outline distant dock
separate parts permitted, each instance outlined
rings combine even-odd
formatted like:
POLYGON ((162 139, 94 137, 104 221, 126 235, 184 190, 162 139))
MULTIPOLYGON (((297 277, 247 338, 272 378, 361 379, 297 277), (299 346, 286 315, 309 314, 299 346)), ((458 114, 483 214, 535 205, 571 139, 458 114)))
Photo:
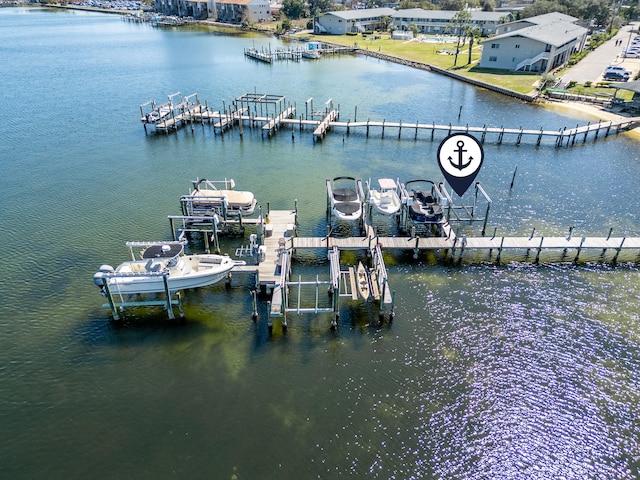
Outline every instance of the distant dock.
POLYGON ((207 102, 201 103, 196 93, 183 98, 179 92, 170 96, 168 103, 158 104, 152 100, 140 105, 141 120, 147 134, 149 126, 158 132, 168 133, 189 125, 193 133, 195 125, 213 124, 214 132, 222 133, 237 126, 242 137, 244 127, 260 128, 271 137, 279 128, 287 127, 301 131, 307 128, 312 128, 314 141, 322 141, 332 130, 348 135, 352 133, 364 134, 367 138, 371 135, 392 135, 399 139, 408 137, 414 140, 422 139, 434 141, 436 134, 469 133, 477 137, 481 143, 492 141, 499 145, 506 141, 519 146, 523 141, 538 146, 551 142, 557 148, 568 147, 608 137, 640 126, 640 117, 626 118, 614 121, 600 121, 570 128, 565 127, 555 130, 540 128, 481 126, 428 123, 422 122, 394 122, 365 120, 341 121, 339 108, 335 108, 332 100, 325 101, 323 110, 314 110, 312 97, 305 102, 304 114, 298 114, 297 106, 288 102, 284 96, 268 94, 246 94, 236 98, 227 106, 223 101, 221 110, 212 110, 207 102))

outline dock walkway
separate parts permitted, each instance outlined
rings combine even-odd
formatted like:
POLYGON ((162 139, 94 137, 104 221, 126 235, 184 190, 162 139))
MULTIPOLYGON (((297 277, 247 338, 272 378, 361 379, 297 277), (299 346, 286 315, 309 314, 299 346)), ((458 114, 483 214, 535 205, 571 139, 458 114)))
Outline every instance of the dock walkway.
POLYGON ((569 235, 565 237, 552 236, 546 237, 542 236, 518 237, 509 236, 495 237, 477 237, 457 236, 448 228, 448 235, 441 237, 387 237, 369 236, 341 238, 329 237, 296 237, 292 239, 292 249, 323 248, 329 249, 336 247, 341 250, 348 250, 371 249, 377 245, 383 250, 392 249, 421 251, 426 250, 449 250, 453 256, 458 249, 460 260, 464 250, 481 250, 490 251, 495 250, 499 253, 496 261, 500 262, 500 254, 505 250, 532 250, 537 251, 536 262, 542 250, 572 250, 576 252, 575 261, 579 261, 579 256, 582 250, 616 251, 612 261, 616 261, 619 253, 624 250, 630 251, 637 250, 640 256, 640 237, 597 237, 575 236, 569 235))
POLYGON ((554 130, 542 127, 536 128, 493 126, 462 125, 427 123, 418 121, 414 123, 372 120, 360 121, 355 120, 339 121, 340 111, 328 106, 320 114, 304 115, 294 119, 296 108, 290 105, 285 109, 287 102, 283 95, 247 94, 237 98, 229 109, 225 108, 220 111, 211 111, 206 103, 201 105, 196 94, 192 94, 179 104, 170 102, 157 107, 154 101, 150 101, 140 106, 146 132, 148 125, 153 125, 156 130, 168 133, 188 124, 192 124, 192 132, 194 122, 207 123, 214 123, 214 128, 223 131, 237 125, 241 127, 245 124, 252 128, 259 127, 270 136, 283 124, 293 127, 312 127, 314 140, 322 140, 330 131, 363 132, 367 137, 375 131, 383 137, 391 130, 399 139, 409 134, 416 140, 420 132, 427 133, 433 142, 437 132, 449 135, 453 133, 468 133, 477 136, 481 144, 491 140, 500 145, 508 139, 518 145, 526 139, 538 146, 545 140, 552 140, 556 147, 567 147, 586 142, 590 138, 594 140, 623 132, 640 126, 640 117, 622 118, 618 120, 600 121, 570 128, 565 127, 554 130), (156 120, 146 120, 152 118, 145 108, 150 104, 164 116, 156 120), (271 114, 266 113, 271 105, 276 111, 271 114), (244 108, 245 104, 254 106, 255 112, 250 108, 244 108), (256 109, 260 106, 260 116, 256 109))

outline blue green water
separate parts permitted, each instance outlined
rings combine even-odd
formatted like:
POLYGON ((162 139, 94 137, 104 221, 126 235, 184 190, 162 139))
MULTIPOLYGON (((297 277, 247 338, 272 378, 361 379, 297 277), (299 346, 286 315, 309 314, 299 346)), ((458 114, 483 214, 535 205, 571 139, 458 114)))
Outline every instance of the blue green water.
MULTIPOLYGON (((237 129, 222 137, 206 126, 167 135, 144 134, 138 105, 177 92, 194 94, 217 110, 246 92, 280 94, 302 111, 308 97, 319 107, 332 98, 342 118, 559 129, 595 119, 573 118, 502 97, 437 75, 361 57, 339 56, 315 62, 283 62, 267 65, 244 59, 243 48, 283 46, 273 38, 244 35, 225 36, 202 30, 163 30, 121 21, 117 16, 61 11, 0 8, 1 99, 0 106, 0 237, 4 252, 0 275, 0 465, 3 478, 238 478, 242 479, 363 478, 521 479, 638 478, 640 297, 637 263, 625 260, 615 268, 596 260, 576 265, 556 261, 535 266, 512 256, 499 267, 484 257, 452 267, 431 255, 389 254, 386 259, 396 300, 396 320, 379 326, 370 307, 343 301, 338 332, 329 331, 329 316, 291 315, 286 336, 276 323, 272 337, 268 334, 265 303, 260 302, 258 323, 252 322, 251 278, 235 275, 231 289, 218 285, 185 294, 185 323, 171 323, 162 312, 136 312, 116 326, 91 280, 99 265, 125 260, 127 240, 158 240, 171 238, 167 215, 179 214, 179 197, 196 177, 231 178, 275 209, 292 208, 297 198, 303 235, 325 233, 325 179, 340 175, 368 178, 440 178, 436 157, 438 140, 431 142, 429 133, 372 135, 332 133, 321 143, 313 143, 311 131, 280 130, 272 139, 245 127, 242 140, 237 129)), ((489 228, 503 234, 563 235, 572 226, 576 235, 639 235, 637 186, 640 170, 637 141, 625 134, 571 148, 488 142, 479 180, 492 198, 489 228), (508 188, 516 165, 514 190, 508 188)), ((329 276, 325 255, 303 255, 293 274, 329 276)), ((358 262, 356 254, 345 254, 343 262, 358 262)), ((224 243, 230 254, 237 238, 224 243)))

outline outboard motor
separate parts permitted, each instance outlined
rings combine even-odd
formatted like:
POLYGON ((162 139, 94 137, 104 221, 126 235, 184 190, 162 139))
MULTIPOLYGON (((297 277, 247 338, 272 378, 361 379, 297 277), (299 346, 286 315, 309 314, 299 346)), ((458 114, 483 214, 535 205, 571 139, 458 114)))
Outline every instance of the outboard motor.
POLYGON ((99 269, 99 271, 95 273, 93 278, 94 282, 95 285, 101 288, 104 287, 105 283, 104 276, 105 273, 112 273, 114 272, 114 268, 112 266, 108 265, 102 265, 99 269))

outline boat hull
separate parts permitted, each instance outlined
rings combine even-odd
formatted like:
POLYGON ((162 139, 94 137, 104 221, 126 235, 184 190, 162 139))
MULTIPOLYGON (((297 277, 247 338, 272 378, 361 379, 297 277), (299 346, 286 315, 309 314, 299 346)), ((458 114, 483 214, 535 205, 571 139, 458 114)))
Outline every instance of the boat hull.
POLYGON ((168 288, 171 293, 181 290, 208 286, 219 282, 239 263, 225 256, 215 255, 186 255, 178 260, 175 265, 166 265, 162 263, 150 264, 148 260, 131 261, 122 264, 113 272, 97 273, 96 285, 102 285, 107 284, 109 291, 113 294, 132 294, 163 293, 168 288))

